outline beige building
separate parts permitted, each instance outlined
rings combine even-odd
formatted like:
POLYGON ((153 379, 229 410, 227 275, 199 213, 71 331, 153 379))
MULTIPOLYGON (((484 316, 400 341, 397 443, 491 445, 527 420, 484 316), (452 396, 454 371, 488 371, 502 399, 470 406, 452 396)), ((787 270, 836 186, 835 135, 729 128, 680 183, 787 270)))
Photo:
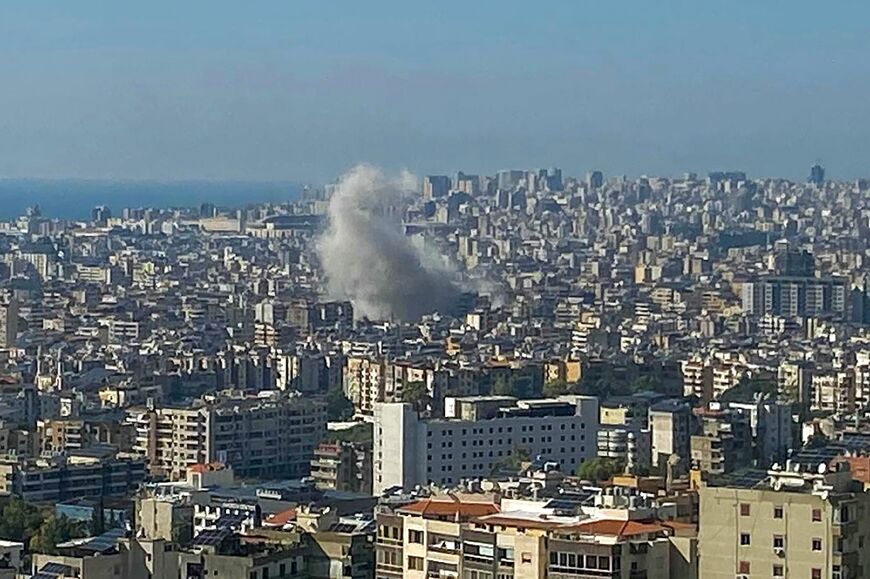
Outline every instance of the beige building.
POLYGON ((127 419, 136 429, 134 451, 148 458, 151 473, 183 481, 189 468, 197 464, 220 462, 231 466, 237 476, 266 478, 307 476, 315 447, 325 431, 325 408, 321 402, 291 394, 268 392, 255 397, 235 395, 199 401, 191 408, 171 407, 131 409, 127 419))
POLYGON ((383 360, 373 359, 366 357, 348 357, 346 361, 343 384, 344 392, 354 405, 355 411, 358 415, 372 416, 374 404, 384 400, 385 384, 385 365, 383 360))
POLYGON ((824 579, 857 579, 870 574, 870 553, 864 543, 870 531, 870 495, 856 489, 847 465, 824 472, 807 472, 790 465, 785 471, 756 472, 754 476, 745 475, 724 486, 707 486, 700 489, 699 555, 701 579, 724 579, 758 577, 824 579))
POLYGON ((566 579, 589 578, 628 579, 691 579, 697 576, 694 526, 670 526, 664 523, 633 518, 640 513, 622 509, 602 509, 592 516, 558 514, 527 501, 498 501, 495 497, 484 495, 451 496, 421 500, 400 508, 394 513, 378 513, 376 578, 394 578, 454 577, 465 579, 566 579))

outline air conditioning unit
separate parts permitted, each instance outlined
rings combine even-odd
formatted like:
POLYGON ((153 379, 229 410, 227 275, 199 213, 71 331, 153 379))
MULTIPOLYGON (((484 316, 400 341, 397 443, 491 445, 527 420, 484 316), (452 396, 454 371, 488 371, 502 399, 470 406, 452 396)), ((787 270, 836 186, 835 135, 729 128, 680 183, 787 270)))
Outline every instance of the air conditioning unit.
POLYGON ((744 574, 738 574, 735 579, 749 579, 749 576, 744 574))
POLYGON ((777 556, 781 558, 785 556, 785 549, 781 547, 777 547, 779 548, 774 548, 774 552, 777 556))

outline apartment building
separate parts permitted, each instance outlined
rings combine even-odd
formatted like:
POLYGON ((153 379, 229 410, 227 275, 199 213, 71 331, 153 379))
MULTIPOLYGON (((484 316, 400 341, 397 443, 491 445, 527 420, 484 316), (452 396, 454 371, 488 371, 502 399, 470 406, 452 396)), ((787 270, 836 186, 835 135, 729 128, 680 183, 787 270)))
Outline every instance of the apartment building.
POLYGON ((799 276, 760 276, 742 285, 742 306, 745 313, 752 316, 759 316, 767 313, 789 317, 806 316, 829 316, 841 319, 846 316, 847 296, 847 280, 843 278, 799 276))
POLYGON ((366 416, 371 416, 375 404, 384 400, 385 388, 385 363, 383 359, 373 358, 365 356, 348 356, 344 369, 343 386, 344 392, 354 405, 356 414, 366 416))
POLYGON ((652 463, 653 467, 663 469, 672 455, 676 455, 680 459, 679 470, 685 471, 688 467, 691 453, 690 438, 695 426, 690 406, 681 400, 665 400, 651 405, 648 414, 651 433, 652 463))
POLYGON ((191 408, 166 407, 132 409, 127 418, 136 428, 134 450, 147 458, 152 473, 174 480, 183 480, 188 468, 196 464, 218 462, 229 465, 238 476, 261 478, 301 477, 307 475, 315 447, 325 431, 325 409, 323 403, 293 394, 268 391, 256 396, 231 395, 200 400, 191 408))
POLYGON ((128 424, 107 419, 69 419, 38 420, 36 429, 40 456, 46 457, 68 451, 102 445, 109 445, 124 451, 129 450, 132 443, 132 427, 128 424))
POLYGON ((650 518, 648 509, 631 509, 610 505, 606 508, 594 508, 592 514, 574 514, 549 507, 547 503, 525 500, 499 500, 487 495, 450 495, 423 499, 391 511, 385 510, 377 514, 378 530, 376 540, 376 577, 383 579, 393 578, 454 577, 481 579, 547 578, 570 579, 593 577, 605 579, 692 579, 698 575, 693 526, 675 527, 650 518))
POLYGON ((725 579, 757 577, 825 579, 856 579, 870 574, 870 553, 864 544, 870 528, 870 495, 861 491, 860 484, 853 481, 846 462, 808 470, 798 465, 789 464, 784 470, 754 471, 715 486, 705 486, 700 489, 700 522, 699 551, 701 579, 725 579))
POLYGON ((686 360, 681 362, 681 372, 683 380, 683 392, 685 396, 694 396, 705 403, 709 402, 713 397, 713 367, 703 361, 697 358, 696 359, 686 360))
POLYGON ((371 493, 372 488, 371 479, 372 472, 371 463, 371 444, 366 444, 346 442, 324 442, 316 446, 311 464, 311 476, 318 488, 352 492, 371 493))
POLYGON ((444 485, 456 485, 463 479, 487 477, 501 464, 510 461, 513 454, 521 449, 531 457, 558 463, 564 472, 573 472, 582 462, 596 456, 599 421, 598 401, 595 397, 565 396, 560 398, 539 400, 518 400, 512 397, 481 397, 449 398, 445 399, 445 419, 422 419, 409 403, 379 403, 374 406, 374 464, 373 487, 376 494, 395 486, 408 489, 417 485, 432 482, 444 485))
POLYGON ((109 452, 70 456, 62 460, 47 461, 37 460, 28 460, 0 463, 0 492, 15 495, 29 502, 57 502, 73 498, 88 497, 123 496, 138 489, 139 485, 144 481, 146 469, 145 461, 137 458, 117 457, 109 452))

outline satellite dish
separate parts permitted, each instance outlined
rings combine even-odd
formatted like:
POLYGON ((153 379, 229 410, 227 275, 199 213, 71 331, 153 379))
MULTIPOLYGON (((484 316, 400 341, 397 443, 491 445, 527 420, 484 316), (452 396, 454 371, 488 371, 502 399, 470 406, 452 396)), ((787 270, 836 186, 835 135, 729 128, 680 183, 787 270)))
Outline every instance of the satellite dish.
POLYGON ((819 475, 820 474, 824 474, 827 470, 827 465, 824 463, 820 463, 817 470, 819 475))

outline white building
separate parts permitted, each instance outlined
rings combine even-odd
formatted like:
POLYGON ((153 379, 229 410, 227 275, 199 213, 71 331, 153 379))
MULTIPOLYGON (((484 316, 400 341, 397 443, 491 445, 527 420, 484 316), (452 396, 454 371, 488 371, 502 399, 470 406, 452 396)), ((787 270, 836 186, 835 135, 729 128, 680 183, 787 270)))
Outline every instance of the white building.
POLYGON ((374 405, 374 431, 373 483, 375 495, 397 485, 407 489, 432 482, 441 485, 456 485, 463 479, 487 477, 500 465, 510 461, 515 452, 523 450, 532 458, 540 456, 543 460, 559 463, 563 471, 573 473, 581 463, 596 456, 599 424, 598 398, 579 396, 564 396, 556 399, 536 400, 519 400, 509 397, 474 397, 445 399, 445 419, 420 419, 411 405, 403 403, 378 403, 374 405))

